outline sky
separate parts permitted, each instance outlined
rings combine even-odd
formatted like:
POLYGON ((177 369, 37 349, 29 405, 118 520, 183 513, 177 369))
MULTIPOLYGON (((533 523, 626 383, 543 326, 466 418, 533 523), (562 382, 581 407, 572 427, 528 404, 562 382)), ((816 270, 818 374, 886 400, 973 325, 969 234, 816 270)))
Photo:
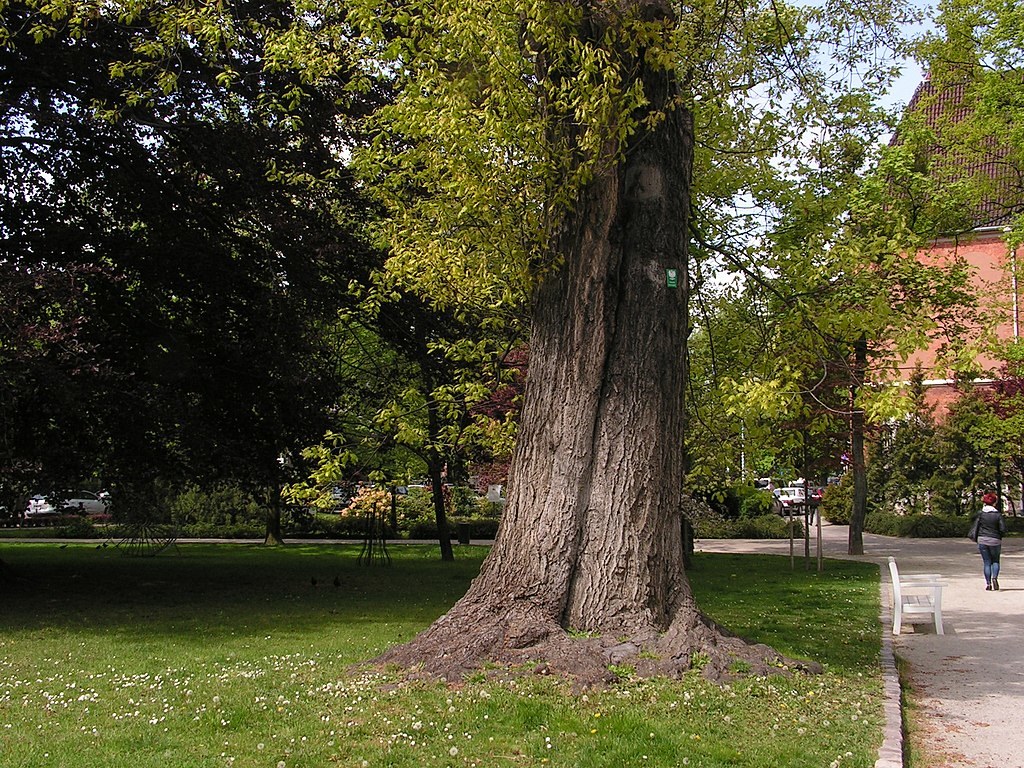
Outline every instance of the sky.
MULTIPOLYGON (((903 75, 898 79, 889 93, 888 103, 894 106, 905 106, 909 101, 918 85, 924 77, 924 71, 917 61, 909 59, 904 62, 903 75)), ((921 13, 922 17, 919 23, 915 24, 909 31, 910 35, 916 36, 935 29, 934 18, 937 12, 936 5, 937 0, 910 0, 911 4, 921 13)))
POLYGON ((894 84, 886 99, 887 103, 896 106, 905 106, 913 95, 915 90, 924 77, 924 73, 920 66, 915 61, 906 61, 902 76, 894 84))

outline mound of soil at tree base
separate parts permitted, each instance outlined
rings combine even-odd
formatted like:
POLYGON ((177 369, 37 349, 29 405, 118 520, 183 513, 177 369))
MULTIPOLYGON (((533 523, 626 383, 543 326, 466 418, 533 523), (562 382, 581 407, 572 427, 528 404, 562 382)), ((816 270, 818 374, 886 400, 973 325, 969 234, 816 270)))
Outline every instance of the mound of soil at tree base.
POLYGON ((688 620, 675 621, 665 633, 647 629, 603 633, 599 636, 580 636, 566 631, 556 622, 542 616, 530 606, 519 605, 488 607, 464 600, 410 642, 390 649, 373 661, 379 664, 400 666, 414 676, 431 677, 456 682, 487 664, 500 666, 503 674, 511 669, 563 676, 580 689, 616 682, 615 665, 628 666, 632 674, 643 677, 677 677, 694 668, 710 680, 722 682, 748 675, 784 674, 794 672, 821 673, 819 664, 784 658, 769 646, 745 642, 697 612, 688 620))

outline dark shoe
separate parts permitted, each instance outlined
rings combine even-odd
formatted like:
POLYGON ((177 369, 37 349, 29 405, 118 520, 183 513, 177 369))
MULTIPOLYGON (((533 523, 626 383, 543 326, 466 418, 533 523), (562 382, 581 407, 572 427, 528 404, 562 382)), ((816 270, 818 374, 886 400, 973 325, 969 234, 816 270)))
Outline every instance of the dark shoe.
POLYGON ((993 590, 998 591, 1000 588, 999 583, 997 578, 994 578, 992 582, 992 586, 993 590))
POLYGON ((986 584, 986 591, 992 591, 992 585, 990 584, 986 584))

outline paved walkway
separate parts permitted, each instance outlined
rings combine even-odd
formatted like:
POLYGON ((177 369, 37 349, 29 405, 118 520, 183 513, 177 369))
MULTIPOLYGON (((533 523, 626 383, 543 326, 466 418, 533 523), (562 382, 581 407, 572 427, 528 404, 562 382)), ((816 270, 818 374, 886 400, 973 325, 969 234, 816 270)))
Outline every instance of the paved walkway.
MULTIPOLYGON (((913 720, 921 731, 932 762, 923 766, 920 755, 913 768, 1024 768, 1024 539, 1008 539, 1003 547, 1000 592, 986 592, 977 546, 965 539, 901 539, 864 534, 864 558, 846 556, 848 527, 826 525, 822 527, 823 553, 828 558, 864 559, 884 565, 892 555, 903 573, 942 573, 946 583, 943 593, 944 635, 936 635, 930 624, 912 626, 891 640, 896 654, 907 662, 910 683, 920 707, 913 720)), ((789 541, 719 540, 698 540, 696 550, 712 552, 758 552, 789 555, 789 541)), ((883 579, 883 606, 890 600, 887 567, 883 579)), ((884 637, 891 638, 891 623, 884 627, 884 637)), ((891 755, 877 765, 894 765, 891 755)), ((803 557, 802 541, 796 555, 803 557)))

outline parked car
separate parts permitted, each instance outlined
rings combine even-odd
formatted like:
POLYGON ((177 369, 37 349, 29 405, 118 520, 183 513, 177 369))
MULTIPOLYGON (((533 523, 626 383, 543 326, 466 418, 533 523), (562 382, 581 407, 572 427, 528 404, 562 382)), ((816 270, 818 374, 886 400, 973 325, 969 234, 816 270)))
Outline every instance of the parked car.
POLYGON ((786 485, 785 481, 778 478, 764 477, 755 479, 754 483, 754 487, 758 489, 771 491, 773 493, 778 489, 786 485))
POLYGON ((78 491, 72 497, 61 500, 59 510, 48 497, 38 494, 30 498, 24 516, 27 521, 36 520, 44 520, 58 517, 62 514, 78 514, 90 516, 107 514, 109 506, 109 493, 94 493, 87 491, 78 491))

